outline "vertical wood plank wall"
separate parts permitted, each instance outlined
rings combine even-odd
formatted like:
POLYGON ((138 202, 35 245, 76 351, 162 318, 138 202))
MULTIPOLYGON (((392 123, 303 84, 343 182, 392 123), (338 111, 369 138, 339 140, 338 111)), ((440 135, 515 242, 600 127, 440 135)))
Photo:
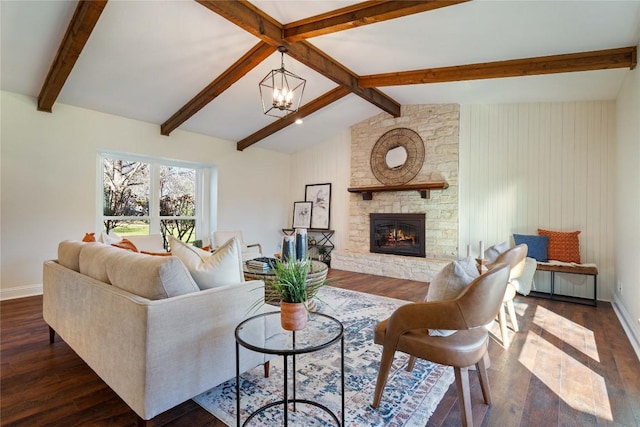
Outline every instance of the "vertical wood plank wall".
POLYGON ((351 153, 350 130, 346 130, 329 140, 292 155, 290 189, 289 193, 293 197, 290 201, 290 213, 287 223, 282 226, 290 227, 292 223, 293 207, 293 202, 305 200, 305 185, 310 184, 332 183, 331 194, 330 226, 335 232, 333 241, 336 249, 344 249, 347 245, 348 238, 349 200, 349 194, 347 190, 350 184, 351 163, 351 153))
MULTIPOLYGON (((592 102, 480 105, 462 105, 460 111, 460 168, 459 193, 460 213, 459 248, 460 256, 465 256, 467 244, 471 244, 473 254, 477 254, 479 241, 483 240, 486 247, 512 238, 512 234, 537 234, 538 228, 560 231, 579 231, 581 258, 582 263, 596 263, 599 269, 598 286, 598 299, 610 300, 613 293, 614 273, 613 244, 613 216, 615 140, 615 101, 594 101, 592 102)), ((570 295, 591 298, 593 294, 592 280, 583 276, 557 274, 556 279, 556 291, 570 295)), ((549 290, 548 273, 537 273, 534 279, 538 290, 549 290)))

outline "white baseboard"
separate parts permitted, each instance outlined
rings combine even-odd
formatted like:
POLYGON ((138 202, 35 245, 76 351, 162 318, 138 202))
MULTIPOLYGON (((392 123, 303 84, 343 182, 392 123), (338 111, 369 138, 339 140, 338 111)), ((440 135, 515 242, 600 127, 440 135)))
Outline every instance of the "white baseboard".
POLYGON ((620 301, 618 293, 614 293, 612 306, 623 327, 623 328, 633 347, 639 360, 640 360, 640 328, 635 321, 627 311, 624 305, 620 301))
POLYGON ((33 284, 35 285, 30 285, 10 288, 6 289, 0 289, 0 300, 7 300, 26 297, 40 295, 42 295, 43 291, 43 284, 33 284))

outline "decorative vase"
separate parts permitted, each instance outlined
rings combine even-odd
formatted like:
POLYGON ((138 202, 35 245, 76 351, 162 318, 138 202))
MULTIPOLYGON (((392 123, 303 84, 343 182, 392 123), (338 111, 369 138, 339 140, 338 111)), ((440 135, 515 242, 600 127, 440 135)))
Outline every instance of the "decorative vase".
POLYGON ((307 234, 307 229, 296 229, 295 240, 295 256, 296 260, 302 260, 306 258, 308 249, 307 234))
POLYGON ((295 259, 296 255, 295 250, 295 236, 284 236, 281 249, 281 258, 284 263, 291 259, 295 259))
POLYGON ((289 303, 282 301, 280 302, 281 314, 281 325, 283 329, 291 331, 296 331, 304 329, 307 324, 307 318, 308 314, 305 305, 302 303, 289 303))

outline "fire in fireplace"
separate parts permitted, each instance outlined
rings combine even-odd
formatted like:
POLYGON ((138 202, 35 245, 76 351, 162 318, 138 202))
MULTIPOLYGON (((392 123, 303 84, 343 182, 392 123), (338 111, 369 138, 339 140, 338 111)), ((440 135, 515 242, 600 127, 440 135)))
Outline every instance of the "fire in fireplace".
POLYGON ((392 214, 370 213, 370 252, 420 257, 425 257, 425 214, 392 214))

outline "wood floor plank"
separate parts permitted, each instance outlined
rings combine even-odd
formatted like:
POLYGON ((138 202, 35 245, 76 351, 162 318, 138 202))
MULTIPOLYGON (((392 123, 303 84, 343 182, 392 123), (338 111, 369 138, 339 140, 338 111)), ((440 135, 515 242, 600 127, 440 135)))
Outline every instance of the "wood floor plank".
MULTIPOLYGON (((489 379, 494 402, 490 407, 484 404, 476 372, 470 372, 473 416, 475 426, 555 426, 566 425, 631 426, 640 427, 640 364, 610 304, 600 303, 595 307, 517 296, 515 302, 520 332, 509 331, 511 342, 506 349, 502 344, 497 324, 492 325, 489 352, 491 359, 489 379)), ((102 427, 132 427, 137 425, 136 415, 59 337, 53 345, 49 345, 48 328, 42 318, 42 296, 0 302, 0 426, 88 425, 102 427)), ((330 269, 329 276, 333 286, 411 301, 422 301, 428 289, 428 283, 330 269)), ((167 427, 224 427, 223 423, 190 400, 154 418, 148 425, 167 427)), ((456 387, 451 385, 427 425, 436 427, 459 426, 461 421, 456 387)))

